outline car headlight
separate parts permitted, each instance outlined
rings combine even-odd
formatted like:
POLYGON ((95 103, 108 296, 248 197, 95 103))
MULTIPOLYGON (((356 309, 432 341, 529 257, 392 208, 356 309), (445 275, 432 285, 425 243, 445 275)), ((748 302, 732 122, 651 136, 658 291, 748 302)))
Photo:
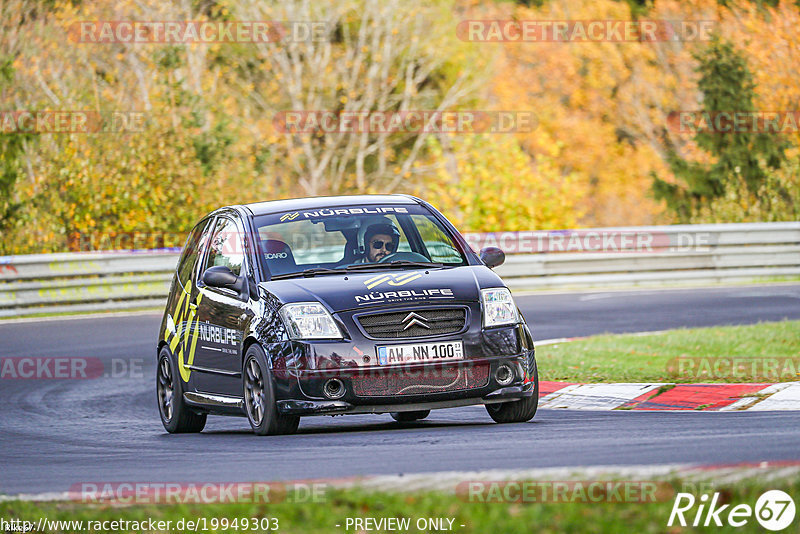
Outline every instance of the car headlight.
POLYGON ((343 339, 342 334, 330 314, 320 303, 314 302, 286 304, 279 311, 291 339, 343 339))
POLYGON ((516 324, 519 320, 517 309, 510 292, 507 288, 496 288, 492 289, 485 289, 481 291, 483 306, 484 327, 516 324))

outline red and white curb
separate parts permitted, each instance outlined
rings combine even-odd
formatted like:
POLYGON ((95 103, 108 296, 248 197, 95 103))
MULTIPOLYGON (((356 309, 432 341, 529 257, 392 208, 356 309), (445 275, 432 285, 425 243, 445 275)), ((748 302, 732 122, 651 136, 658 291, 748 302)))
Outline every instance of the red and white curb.
POLYGON ((800 410, 800 382, 794 382, 773 384, 762 383, 719 384, 626 383, 582 384, 540 381, 539 408, 552 409, 611 410, 739 411, 745 410, 764 411, 783 411, 800 410))
MULTIPOLYGON (((565 382, 551 382, 541 381, 539 396, 539 408, 598 410, 740 411, 744 410, 763 411, 800 411, 800 382, 777 383, 695 384, 651 383, 621 383, 581 384, 565 382)), ((537 340, 536 346, 560 344, 586 338, 580 337, 537 340)), ((667 330, 625 334, 632 336, 646 336, 664 334, 667 330)))

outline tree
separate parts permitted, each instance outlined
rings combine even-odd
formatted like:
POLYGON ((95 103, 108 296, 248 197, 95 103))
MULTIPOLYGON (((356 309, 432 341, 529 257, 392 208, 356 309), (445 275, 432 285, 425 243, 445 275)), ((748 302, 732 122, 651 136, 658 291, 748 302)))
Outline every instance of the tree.
MULTIPOLYGON (((14 61, 18 55, 21 44, 19 36, 20 28, 25 24, 36 18, 36 6, 24 1, 1 1, 0 6, 3 16, 0 20, 0 103, 0 111, 10 111, 21 102, 17 96, 19 83, 15 78, 14 61)), ((0 130, 0 234, 6 233, 9 228, 14 225, 25 202, 16 194, 17 184, 26 174, 26 148, 33 142, 33 136, 27 134, 5 133, 0 130)), ((4 252, 5 247, 0 241, 0 253, 4 252)))
MULTIPOLYGON (((23 203, 14 198, 15 187, 20 177, 24 172, 23 160, 25 144, 32 136, 14 133, 0 133, 0 231, 5 230, 12 225, 23 203)), ((11 86, 14 77, 10 59, 0 57, 0 95, 11 86)))
MULTIPOLYGON (((474 92, 473 78, 480 62, 464 57, 470 45, 454 40, 452 33, 455 22, 450 1, 425 2, 418 0, 362 0, 335 3, 292 1, 277 4, 246 0, 239 4, 238 19, 254 20, 318 21, 324 23, 324 35, 315 40, 256 43, 254 56, 243 52, 238 59, 252 89, 246 93, 256 116, 273 115, 276 111, 352 113, 400 113, 417 110, 454 110, 474 92)), ((332 131, 321 128, 311 131, 283 132, 279 126, 273 136, 272 150, 280 180, 293 186, 293 194, 312 195, 352 192, 391 192, 429 170, 415 165, 423 155, 430 132, 332 131)))
MULTIPOLYGON (((665 200, 669 208, 683 221, 690 222, 712 202, 724 196, 731 190, 738 190, 742 182, 749 194, 756 195, 766 182, 769 171, 780 168, 785 159, 786 142, 778 140, 775 135, 761 132, 736 131, 727 133, 714 132, 712 128, 701 127, 695 135, 694 140, 699 148, 709 154, 715 160, 709 164, 684 159, 673 149, 668 152, 667 160, 677 181, 669 182, 657 176, 653 176, 653 189, 657 198, 665 200)), ((698 83, 698 88, 702 95, 702 116, 714 118, 721 112, 741 112, 750 113, 755 111, 755 85, 746 60, 730 43, 719 38, 714 38, 706 49, 697 55, 701 76, 698 83)))
MULTIPOLYGON (((588 192, 574 173, 562 174, 554 159, 543 153, 533 159, 521 149, 516 138, 509 134, 481 134, 469 136, 454 136, 450 138, 430 139, 432 157, 439 160, 452 158, 453 164, 441 167, 438 175, 427 188, 428 197, 461 229, 467 231, 515 231, 541 229, 573 228, 582 214, 580 207, 588 192), (446 145, 439 144, 441 140, 447 141, 446 145)), ((557 152, 558 146, 551 149, 557 152)))
MULTIPOLYGON (((537 118, 537 128, 517 134, 520 147, 537 162, 543 154, 549 157, 561 175, 574 175, 587 191, 577 206, 581 214, 577 224, 584 226, 615 226, 653 223, 664 208, 649 195, 650 171, 669 172, 661 156, 659 131, 664 123, 665 109, 674 109, 686 89, 695 85, 684 82, 680 66, 690 57, 680 42, 616 42, 612 40, 567 43, 536 40, 524 43, 483 43, 484 50, 497 55, 494 75, 487 88, 488 100, 499 110, 533 110, 537 118)), ((612 0, 551 0, 538 7, 530 8, 502 3, 481 3, 463 18, 482 20, 629 20, 634 17, 628 4, 612 0)), ((683 5, 662 7, 647 18, 673 20, 694 19, 683 5)))

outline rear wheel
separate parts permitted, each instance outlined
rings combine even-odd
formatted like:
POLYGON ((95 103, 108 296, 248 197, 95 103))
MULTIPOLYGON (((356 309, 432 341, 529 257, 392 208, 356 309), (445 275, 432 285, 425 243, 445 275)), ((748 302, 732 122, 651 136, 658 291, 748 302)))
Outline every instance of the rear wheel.
POLYGON ((263 349, 258 345, 253 344, 248 350, 245 357, 243 371, 244 400, 248 419, 254 432, 258 435, 268 435, 291 434, 297 430, 299 424, 300 416, 279 415, 276 405, 272 378, 263 349))
POLYGON ((394 412, 390 413, 391 417, 398 422, 410 422, 424 419, 430 414, 430 410, 419 410, 421 411, 398 412, 394 412))
POLYGON ((534 360, 533 365, 533 372, 534 388, 532 396, 515 401, 485 405, 487 411, 493 420, 498 423, 515 423, 526 422, 532 419, 537 411, 538 405, 539 384, 538 381, 538 370, 534 360))
POLYGON ((156 382, 159 411, 163 425, 169 433, 196 433, 202 431, 206 423, 207 415, 195 412, 183 401, 183 385, 175 363, 168 349, 164 346, 159 355, 156 382))

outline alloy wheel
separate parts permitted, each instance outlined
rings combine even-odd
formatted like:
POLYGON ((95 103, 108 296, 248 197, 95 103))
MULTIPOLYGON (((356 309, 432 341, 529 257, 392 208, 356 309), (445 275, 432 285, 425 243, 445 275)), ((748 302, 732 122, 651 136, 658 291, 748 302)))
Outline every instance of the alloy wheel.
POLYGON ((167 358, 162 358, 159 365, 158 380, 158 395, 160 402, 160 407, 162 414, 166 421, 171 421, 173 413, 174 391, 174 384, 172 376, 172 371, 169 362, 167 358))
POLYGON ((258 363, 255 358, 251 358, 246 365, 245 380, 245 397, 248 414, 255 426, 260 425, 264 416, 264 383, 262 374, 258 363))

